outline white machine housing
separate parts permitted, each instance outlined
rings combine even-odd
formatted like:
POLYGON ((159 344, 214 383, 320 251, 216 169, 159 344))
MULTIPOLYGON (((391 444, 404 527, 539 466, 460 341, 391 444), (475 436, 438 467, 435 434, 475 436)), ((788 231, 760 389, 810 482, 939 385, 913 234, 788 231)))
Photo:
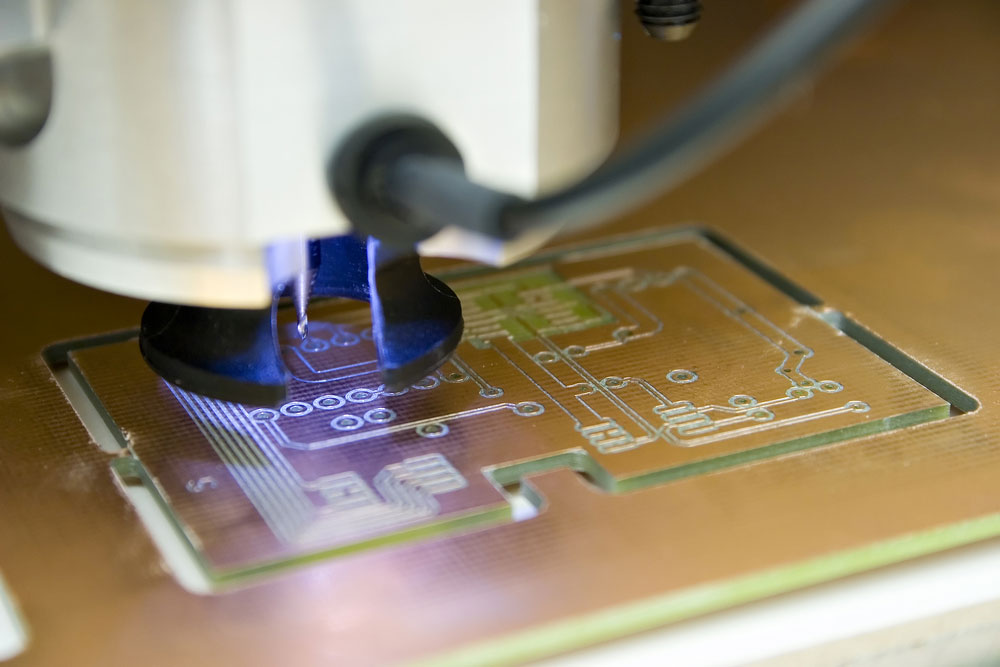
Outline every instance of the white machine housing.
MULTIPOLYGON (((618 15, 616 0, 111 0, 2 0, 0 14, 0 57, 17 49, 46 47, 52 56, 53 103, 42 131, 24 147, 0 147, 0 200, 10 232, 22 249, 56 272, 98 288, 145 299, 205 306, 256 308, 271 302, 273 275, 266 266, 269 246, 348 233, 350 226, 327 189, 325 166, 346 132, 374 115, 401 112, 423 116, 440 127, 459 148, 473 180, 529 198, 577 178, 594 169, 612 149, 617 133, 618 15)), ((461 257, 502 265, 535 249, 553 230, 506 245, 450 227, 420 245, 422 254, 461 257)))

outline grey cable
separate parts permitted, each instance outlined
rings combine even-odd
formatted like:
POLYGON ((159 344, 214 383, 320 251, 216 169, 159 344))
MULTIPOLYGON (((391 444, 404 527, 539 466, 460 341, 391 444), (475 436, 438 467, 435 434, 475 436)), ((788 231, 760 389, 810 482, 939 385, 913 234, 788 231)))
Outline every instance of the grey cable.
POLYGON ((563 190, 535 200, 523 200, 468 182, 455 163, 409 155, 388 169, 385 191, 397 209, 406 211, 419 224, 438 228, 453 224, 501 238, 512 238, 534 227, 561 224, 568 228, 584 227, 613 218, 675 187, 761 123, 795 82, 814 70, 833 50, 861 31, 877 13, 894 0, 810 0, 803 2, 745 56, 645 138, 615 156, 589 176, 563 190))

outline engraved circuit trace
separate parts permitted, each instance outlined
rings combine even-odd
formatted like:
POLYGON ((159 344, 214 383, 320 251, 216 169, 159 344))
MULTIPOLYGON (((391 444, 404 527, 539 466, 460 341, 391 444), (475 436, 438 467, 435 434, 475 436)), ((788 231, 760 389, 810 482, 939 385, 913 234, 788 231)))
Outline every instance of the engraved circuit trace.
MULTIPOLYGON (((269 409, 200 397, 146 375, 139 391, 181 415, 171 421, 194 465, 157 445, 132 448, 185 532, 206 539, 197 545, 211 568, 223 573, 372 545, 534 515, 511 507, 525 500, 512 491, 533 471, 569 465, 611 491, 620 491, 946 416, 947 404, 766 282, 699 234, 665 232, 589 248, 557 252, 507 270, 464 270, 447 279, 462 299, 466 328, 456 353, 439 371, 400 391, 389 392, 380 383, 366 310, 338 300, 316 305, 306 340, 294 334, 294 321, 285 317, 282 353, 293 376, 287 403, 269 409), (259 517, 251 522, 222 521, 227 514, 259 517)), ((108 389, 122 379, 107 369, 115 350, 76 352, 75 362, 119 427, 139 433, 144 419, 135 402, 108 389)))

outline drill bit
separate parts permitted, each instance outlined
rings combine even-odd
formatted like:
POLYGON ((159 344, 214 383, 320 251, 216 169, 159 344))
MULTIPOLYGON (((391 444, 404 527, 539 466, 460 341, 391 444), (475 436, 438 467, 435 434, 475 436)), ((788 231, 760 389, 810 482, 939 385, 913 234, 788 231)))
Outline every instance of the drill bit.
POLYGON ((290 296, 294 304, 297 318, 297 330, 303 341, 308 337, 308 327, 307 308, 312 289, 315 273, 310 264, 310 240, 303 238, 278 240, 267 247, 266 258, 268 270, 273 292, 278 296, 290 296))
POLYGON ((297 320, 297 331, 301 339, 304 340, 308 337, 308 321, 307 310, 311 287, 312 279, 311 272, 308 266, 304 266, 300 272, 293 278, 292 291, 292 296, 296 312, 297 320))

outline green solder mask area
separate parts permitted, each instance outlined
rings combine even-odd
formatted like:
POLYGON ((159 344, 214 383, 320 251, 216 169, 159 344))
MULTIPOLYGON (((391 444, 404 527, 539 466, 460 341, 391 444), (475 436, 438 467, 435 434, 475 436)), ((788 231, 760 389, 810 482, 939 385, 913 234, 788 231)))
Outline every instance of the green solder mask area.
POLYGON ((547 336, 583 330, 614 322, 613 316, 595 304, 582 292, 566 282, 555 271, 543 270, 497 280, 467 285, 458 291, 463 304, 463 315, 465 322, 465 341, 480 349, 488 348, 490 340, 506 336, 520 343, 535 338, 539 335, 547 336))

